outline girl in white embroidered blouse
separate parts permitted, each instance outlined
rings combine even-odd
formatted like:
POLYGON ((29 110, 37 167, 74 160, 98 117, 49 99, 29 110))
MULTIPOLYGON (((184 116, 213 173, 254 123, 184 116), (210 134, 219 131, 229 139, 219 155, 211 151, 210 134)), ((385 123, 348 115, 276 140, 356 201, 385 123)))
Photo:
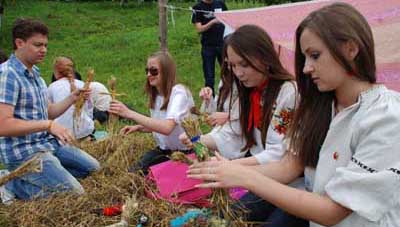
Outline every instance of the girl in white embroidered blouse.
MULTIPOLYGON (((219 84, 219 94, 214 98, 212 93, 212 89, 208 87, 203 87, 198 94, 203 101, 200 110, 208 114, 206 121, 210 125, 214 127, 211 132, 200 136, 201 143, 208 147, 208 149, 219 152, 224 157, 230 159, 240 158, 245 156, 245 152, 241 152, 239 148, 243 147, 245 145, 244 140, 242 137, 239 118, 239 100, 237 88, 232 74, 231 74, 226 51, 226 46, 225 44, 222 53, 224 61, 221 67, 221 80, 219 84)), ((181 142, 190 147, 194 146, 188 137, 184 132, 180 137, 181 142)))
POLYGON ((191 178, 208 180, 198 187, 244 187, 268 201, 294 215, 309 220, 311 226, 338 226, 342 227, 365 226, 400 226, 400 215, 399 178, 400 156, 397 151, 400 144, 400 134, 397 130, 400 126, 400 97, 398 93, 387 89, 382 85, 376 84, 376 74, 374 46, 372 31, 365 18, 351 5, 344 3, 334 3, 313 12, 302 21, 296 31, 295 67, 300 98, 299 104, 287 136, 287 152, 283 160, 265 165, 249 167, 226 161, 212 161, 193 165, 188 172, 191 178), (304 173, 306 180, 306 191, 295 189, 285 185, 304 173))
MULTIPOLYGON (((225 46, 229 75, 224 75, 231 78, 238 91, 238 101, 236 110, 238 115, 237 126, 242 138, 226 138, 222 131, 214 131, 210 139, 219 144, 218 149, 222 156, 242 165, 258 165, 280 160, 286 151, 283 145, 283 139, 294 113, 296 97, 296 87, 293 76, 283 67, 270 37, 262 28, 252 25, 246 25, 239 28, 225 40, 225 46)), ((252 193, 248 193, 240 199, 241 206, 250 210, 243 219, 252 222, 268 222, 275 221, 277 216, 285 216, 285 222, 295 221, 297 226, 304 221, 275 209, 273 205, 265 202, 252 193), (260 207, 265 210, 260 212, 260 207)), ((209 134, 200 139, 209 139, 209 134)), ((192 144, 187 138, 185 144, 192 144)), ((231 114, 234 109, 231 102, 231 114)))
POLYGON ((176 84, 176 66, 170 54, 166 52, 157 52, 149 57, 147 61, 147 65, 145 69, 146 75, 146 79, 145 90, 149 98, 148 105, 150 109, 151 116, 149 117, 129 109, 122 103, 118 101, 113 101, 110 106, 109 112, 137 122, 137 125, 127 126, 121 129, 120 133, 124 135, 137 131, 144 132, 152 132, 157 145, 156 149, 146 152, 142 158, 130 168, 130 171, 136 171, 141 170, 146 174, 150 166, 169 160, 168 156, 173 151, 179 150, 187 153, 190 150, 179 141, 178 136, 183 132, 183 128, 179 125, 194 105, 193 99, 190 91, 180 84, 176 84))

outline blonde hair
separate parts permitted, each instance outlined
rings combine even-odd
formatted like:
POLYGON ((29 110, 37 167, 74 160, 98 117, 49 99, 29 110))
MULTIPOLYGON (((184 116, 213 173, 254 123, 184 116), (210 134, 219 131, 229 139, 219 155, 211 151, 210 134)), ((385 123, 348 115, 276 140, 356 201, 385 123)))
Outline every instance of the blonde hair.
POLYGON ((57 72, 63 77, 67 78, 70 84, 70 88, 71 92, 75 91, 77 89, 75 84, 74 81, 75 77, 74 72, 74 64, 71 58, 62 56, 58 56, 60 57, 56 57, 54 61, 54 71, 57 72), (69 61, 70 63, 65 64, 65 61, 69 61))

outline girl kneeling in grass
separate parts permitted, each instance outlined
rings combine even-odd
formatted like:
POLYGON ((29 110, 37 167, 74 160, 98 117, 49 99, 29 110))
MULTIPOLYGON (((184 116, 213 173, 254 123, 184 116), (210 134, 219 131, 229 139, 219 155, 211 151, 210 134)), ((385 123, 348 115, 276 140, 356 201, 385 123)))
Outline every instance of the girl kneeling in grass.
MULTIPOLYGON (((71 93, 78 89, 82 89, 84 86, 84 82, 80 80, 76 79, 76 73, 74 69, 74 64, 71 58, 62 56, 55 58, 54 65, 54 74, 53 74, 55 81, 50 84, 48 88, 48 95, 50 102, 55 103, 59 102, 70 96, 71 93)), ((65 112, 55 119, 55 121, 71 131, 76 139, 92 138, 95 128, 93 118, 93 104, 89 98, 83 105, 81 113, 78 119, 74 119, 75 104, 73 105, 66 110, 65 112)))
MULTIPOLYGON (((223 47, 223 58, 225 59, 221 67, 221 79, 219 87, 219 93, 214 100, 211 88, 207 87, 202 88, 199 95, 203 102, 200 110, 209 114, 206 120, 210 125, 214 126, 211 132, 200 136, 200 141, 211 150, 216 150, 224 157, 230 159, 237 159, 245 156, 245 152, 240 152, 240 148, 244 146, 245 142, 242 136, 239 118, 239 103, 238 90, 232 74, 231 76, 229 65, 226 56, 226 46, 223 47)), ((181 141, 189 147, 193 146, 187 135, 185 133, 180 136, 181 141)))
MULTIPOLYGON (((280 160, 284 152, 282 145, 282 141, 291 118, 295 107, 296 93, 296 88, 293 76, 284 69, 274 48, 273 42, 266 32, 254 25, 246 25, 239 28, 231 35, 226 40, 225 44, 228 66, 227 75, 223 76, 234 81, 231 87, 228 91, 232 93, 237 87, 238 97, 238 102, 231 102, 227 111, 234 115, 238 115, 239 130, 241 135, 244 139, 244 143, 240 144, 235 141, 236 147, 231 144, 227 144, 223 147, 223 138, 211 136, 216 144, 220 144, 217 148, 225 149, 228 147, 239 155, 235 156, 243 157, 234 161, 247 165, 257 165, 272 161, 280 160), (234 104, 239 105, 236 109, 234 104), (233 114, 232 111, 238 111, 233 114)), ((186 145, 191 146, 190 140, 183 135, 181 138, 186 145)), ((225 123, 229 127, 230 121, 225 123)), ((225 102, 230 101, 227 98, 225 102)), ((212 133, 221 133, 217 131, 212 133)), ((210 136, 209 134, 202 137, 210 136)))
POLYGON ((180 124, 184 117, 190 113, 190 109, 195 105, 190 91, 180 84, 176 84, 176 66, 170 54, 166 52, 157 52, 149 57, 147 61, 147 65, 145 69, 147 75, 145 89, 149 99, 148 105, 150 109, 151 117, 148 117, 137 112, 129 109, 122 103, 118 101, 113 101, 110 106, 109 112, 135 121, 139 124, 132 126, 127 126, 121 129, 121 134, 125 135, 136 131, 147 132, 152 132, 157 145, 156 149, 146 152, 142 158, 130 168, 130 171, 142 170, 146 174, 150 166, 169 160, 168 156, 173 151, 179 150, 187 154, 190 150, 179 141, 178 136, 184 131, 180 124))
MULTIPOLYGON (((293 76, 283 68, 271 39, 265 31, 255 25, 246 25, 238 28, 225 42, 230 75, 234 80, 238 89, 239 105, 238 111, 241 134, 244 139, 244 144, 239 140, 223 145, 224 140, 232 140, 208 134, 204 136, 215 140, 216 144, 220 144, 222 156, 229 158, 224 151, 229 148, 237 158, 231 162, 246 165, 258 165, 280 160, 285 152, 283 140, 293 116, 296 102, 296 87, 293 76)), ((244 218, 247 221, 266 222, 275 222, 278 218, 281 222, 294 222, 298 226, 302 226, 304 221, 274 208, 271 204, 266 204, 254 194, 248 193, 241 200, 244 206, 250 210, 244 218), (269 209, 269 211, 260 212, 260 207, 269 209)), ((180 137, 184 143, 190 146, 190 141, 184 135, 180 137)), ((221 134, 221 131, 214 131, 214 135, 221 134)), ((230 105, 231 111, 236 110, 230 105)), ((229 130, 229 121, 226 126, 229 130)))
POLYGON ((300 100, 288 137, 288 151, 281 161, 257 167, 247 167, 233 162, 215 161, 193 165, 189 172, 192 178, 209 180, 199 187, 244 187, 270 202, 292 214, 310 220, 311 227, 324 226, 352 227, 357 226, 373 227, 384 226, 400 226, 400 200, 399 193, 400 157, 399 153, 400 137, 398 130, 400 126, 400 94, 389 90, 385 86, 376 84, 376 74, 374 44, 372 32, 365 18, 352 6, 344 3, 334 3, 313 12, 303 20, 296 30, 296 71, 300 100), (303 174, 305 175, 308 192, 291 188, 284 184, 303 174))

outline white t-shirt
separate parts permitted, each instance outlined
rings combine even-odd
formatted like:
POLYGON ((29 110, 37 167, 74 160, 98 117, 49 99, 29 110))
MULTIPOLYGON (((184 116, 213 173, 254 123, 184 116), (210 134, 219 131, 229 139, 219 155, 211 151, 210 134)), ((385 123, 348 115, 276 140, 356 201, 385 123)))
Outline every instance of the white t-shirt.
POLYGON ((96 82, 91 82, 90 85, 91 91, 92 89, 91 98, 92 102, 94 107, 101 111, 108 111, 112 98, 108 90, 102 83, 96 82))
POLYGON ((155 105, 154 109, 150 109, 151 117, 157 119, 170 119, 174 120, 177 124, 173 130, 169 135, 165 135, 155 132, 152 133, 157 144, 161 149, 180 150, 187 150, 188 148, 180 142, 179 137, 184 131, 180 125, 182 120, 190 113, 190 109, 194 106, 194 102, 191 94, 189 90, 184 87, 183 85, 177 84, 172 89, 168 105, 166 110, 160 110, 163 103, 164 97, 159 95, 156 98, 155 105))
MULTIPOLYGON (((89 135, 94 131, 93 112, 93 106, 91 101, 87 100, 83 106, 79 122, 74 122, 73 115, 75 108, 74 104, 66 110, 62 115, 55 119, 55 121, 71 131, 77 139, 85 137, 89 135), (73 125, 77 123, 79 125, 73 125)), ((62 78, 50 84, 48 88, 48 94, 49 100, 53 103, 57 103, 63 100, 71 94, 70 88, 70 84, 67 78, 62 78)), ((77 89, 82 89, 84 85, 84 82, 75 79, 74 82, 77 89)))
MULTIPOLYGON (((400 132, 400 94, 387 89, 382 85, 377 85, 359 95, 358 102, 341 111, 335 116, 333 111, 330 127, 320 152, 317 167, 313 177, 313 171, 305 172, 305 176, 313 186, 313 192, 323 195, 328 195, 332 200, 354 211, 350 215, 335 226, 340 227, 389 227, 400 226, 400 132)), ((310 223, 310 227, 317 227, 322 226, 315 223, 310 223)))

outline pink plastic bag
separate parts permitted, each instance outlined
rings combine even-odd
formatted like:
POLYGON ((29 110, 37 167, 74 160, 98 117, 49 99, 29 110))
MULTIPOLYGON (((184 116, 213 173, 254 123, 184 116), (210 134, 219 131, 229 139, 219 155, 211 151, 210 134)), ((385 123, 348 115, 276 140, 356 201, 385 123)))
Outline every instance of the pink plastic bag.
MULTIPOLYGON (((174 203, 183 204, 192 204, 202 206, 208 206, 209 204, 207 199, 211 193, 210 189, 195 188, 194 186, 203 182, 201 180, 191 179, 187 177, 188 165, 184 163, 171 161, 167 161, 150 167, 150 171, 146 179, 155 184, 159 192, 147 192, 147 195, 154 198, 162 198, 174 203)), ((196 158, 193 153, 187 156, 192 160, 196 158)))
MULTIPOLYGON (((159 191, 153 192, 147 191, 147 196, 154 198, 162 198, 174 203, 183 204, 191 204, 204 207, 211 206, 208 199, 212 192, 211 189, 195 188, 195 185, 202 183, 204 181, 188 178, 187 175, 188 165, 184 163, 171 161, 167 161, 156 165, 151 166, 147 179, 150 183, 154 183, 159 191)), ((238 200, 248 191, 241 188, 232 188, 228 191, 232 199, 238 200)), ((186 156, 192 160, 196 159, 194 154, 190 154, 186 156)))

